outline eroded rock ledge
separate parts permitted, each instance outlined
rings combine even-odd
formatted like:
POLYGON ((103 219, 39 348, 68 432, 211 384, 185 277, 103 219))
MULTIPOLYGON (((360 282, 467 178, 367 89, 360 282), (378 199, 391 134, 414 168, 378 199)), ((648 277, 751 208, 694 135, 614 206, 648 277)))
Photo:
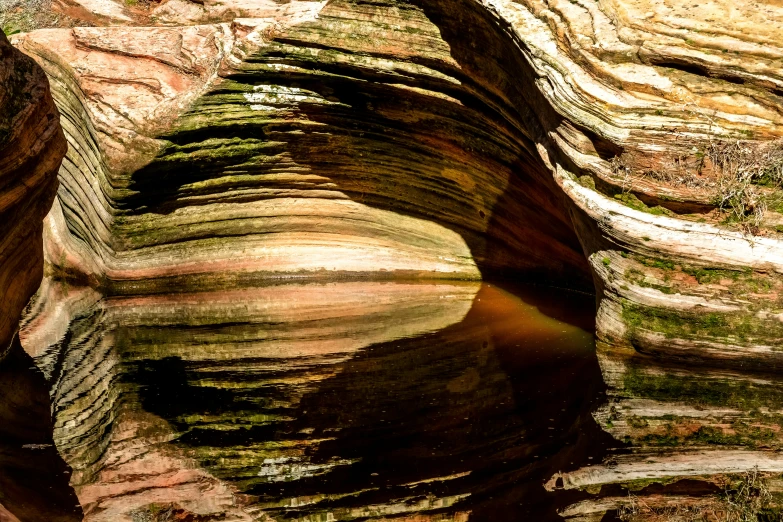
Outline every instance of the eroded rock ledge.
POLYGON ((479 278, 481 271, 533 270, 585 284, 588 271, 557 186, 541 165, 527 130, 502 113, 510 104, 494 89, 464 72, 420 7, 393 7, 394 24, 375 22, 380 7, 310 4, 310 12, 284 26, 269 21, 242 20, 227 24, 181 28, 109 28, 42 31, 18 38, 19 46, 44 58, 42 64, 50 71, 74 146, 64 168, 61 204, 52 215, 49 246, 54 265, 117 291, 208 282, 217 278, 257 278, 285 274, 380 275, 479 278))

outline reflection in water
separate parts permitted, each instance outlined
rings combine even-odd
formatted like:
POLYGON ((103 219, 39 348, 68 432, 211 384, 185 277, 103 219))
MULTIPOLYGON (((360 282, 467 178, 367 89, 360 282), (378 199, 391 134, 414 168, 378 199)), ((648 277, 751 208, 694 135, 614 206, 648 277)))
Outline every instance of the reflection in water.
POLYGON ((103 299, 88 290, 68 289, 47 282, 22 331, 23 342, 50 383, 56 447, 73 470, 71 481, 88 521, 231 520, 294 520, 307 521, 387 519, 415 521, 502 520, 560 520, 556 509, 585 498, 580 491, 547 494, 543 484, 557 472, 568 472, 601 461, 614 440, 590 416, 601 403, 604 391, 592 338, 593 298, 549 289, 516 288, 515 295, 495 286, 466 283, 360 283, 294 284, 221 293, 103 299))
POLYGON ((595 417, 604 429, 629 448, 621 454, 613 455, 599 465, 554 475, 547 485, 548 490, 584 491, 591 496, 563 508, 560 513, 568 520, 610 520, 609 515, 625 514, 624 520, 783 521, 780 508, 783 497, 783 454, 783 385, 777 375, 730 370, 703 363, 697 365, 662 359, 624 349, 599 344, 597 351, 604 377, 609 387, 609 400, 597 410, 595 417))
POLYGON ((73 522, 81 520, 81 511, 74 490, 68 485, 70 472, 53 445, 50 405, 46 382, 29 355, 24 352, 16 337, 8 354, 0 363, 0 521, 7 522, 47 521, 54 522, 73 522))

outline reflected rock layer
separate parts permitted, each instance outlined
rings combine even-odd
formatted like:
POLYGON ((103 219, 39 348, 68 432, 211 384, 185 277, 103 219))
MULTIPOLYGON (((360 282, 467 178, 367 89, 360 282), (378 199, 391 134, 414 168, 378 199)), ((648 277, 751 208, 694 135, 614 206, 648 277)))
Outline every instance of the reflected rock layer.
MULTIPOLYGON (((89 290, 69 289, 68 306, 41 312, 23 329, 24 342, 51 383, 57 448, 73 469, 72 483, 89 521, 120 521, 167 511, 200 520, 343 520, 392 517, 408 520, 492 520, 512 514, 556 521, 555 498, 544 496, 543 482, 556 470, 573 469, 589 457, 599 461, 610 441, 589 415, 601 398, 602 384, 591 346, 589 297, 569 294, 575 305, 589 309, 584 320, 560 302, 561 295, 520 299, 496 287, 471 284, 362 283, 292 284, 230 292, 100 299, 89 290)), ((38 303, 50 302, 62 288, 53 283, 38 303)))

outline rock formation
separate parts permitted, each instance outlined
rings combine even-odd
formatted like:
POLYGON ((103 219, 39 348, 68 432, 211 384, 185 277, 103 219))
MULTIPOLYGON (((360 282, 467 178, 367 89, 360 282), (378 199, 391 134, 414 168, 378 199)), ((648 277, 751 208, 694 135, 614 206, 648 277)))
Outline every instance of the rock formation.
POLYGON ((63 461, 54 443, 48 384, 30 356, 23 349, 16 337, 0 365, 0 418, 2 425, 0 432, 0 520, 12 522, 42 521, 61 522, 78 522, 82 520, 82 511, 73 489, 69 484, 71 470, 63 461))
POLYGON ((600 463, 553 475, 547 483, 547 489, 556 493, 582 491, 586 496, 560 510, 563 519, 576 521, 601 520, 607 511, 637 509, 638 520, 645 520, 668 514, 670 518, 712 514, 722 519, 736 518, 754 499, 779 509, 783 483, 780 479, 783 468, 780 449, 783 445, 783 390, 775 372, 760 373, 715 367, 675 366, 671 361, 640 357, 628 366, 604 353, 603 368, 612 367, 612 373, 605 372, 612 395, 611 401, 600 408, 595 416, 600 425, 617 440, 625 443, 628 447, 600 463), (741 487, 748 487, 749 498, 739 499, 741 487))
MULTIPOLYGON (((783 329, 783 95, 783 8, 777 1, 707 0, 699 4, 618 0, 401 0, 274 3, 254 0, 130 2, 116 0, 60 0, 54 8, 89 27, 43 29, 13 37, 14 44, 35 58, 48 74, 70 146, 60 172, 61 187, 45 227, 45 252, 53 276, 121 296, 255 284, 282 278, 476 279, 513 274, 596 291, 598 355, 612 398, 621 404, 634 394, 634 383, 676 374, 685 364, 721 370, 724 382, 732 372, 774 372, 781 369, 783 329)), ((619 427, 637 413, 632 407, 603 413, 619 427)))
MULTIPOLYGON (((710 2, 704 12, 731 9, 735 16, 715 20, 663 5, 631 6, 621 2, 388 2, 370 6, 346 0, 275 5, 262 2, 192 4, 173 0, 109 18, 114 26, 42 30, 14 37, 16 45, 37 58, 49 75, 72 147, 61 170, 61 190, 46 227, 46 253, 55 273, 119 294, 257 281, 271 277, 408 277, 469 278, 518 273, 588 288, 591 277, 598 295, 598 334, 606 348, 759 365, 778 364, 772 347, 783 332, 776 308, 781 264, 776 188, 781 167, 774 140, 781 135, 781 41, 774 30, 745 39, 740 30, 755 23, 749 5, 710 2), (715 196, 744 175, 730 157, 731 144, 744 155, 770 158, 734 199, 715 196), (740 298, 744 291, 754 291, 752 307, 740 298), (732 210, 739 223, 722 223, 732 210)), ((69 6, 101 17, 97 4, 73 1, 69 6)), ((764 18, 780 20, 781 8, 766 4, 764 18)), ((123 10, 120 1, 102 5, 123 10)))
POLYGON ((39 56, 52 79, 72 139, 80 143, 64 165, 60 205, 50 220, 49 258, 65 272, 119 292, 203 284, 217 278, 254 279, 281 274, 403 276, 478 278, 481 271, 528 270, 585 284, 588 270, 552 176, 540 167, 518 124, 503 117, 497 96, 466 74, 421 8, 401 8, 395 31, 372 19, 355 20, 352 4, 309 4, 281 21, 242 19, 229 24, 180 28, 99 28, 38 31, 15 39, 20 48, 39 56), (321 49, 330 31, 353 35, 333 50, 321 49), (389 51, 374 51, 384 41, 389 51), (144 84, 152 76, 155 86, 144 84))
POLYGON ((12 47, 4 34, 0 35, 0 297, 0 360, 9 347, 18 327, 18 322, 23 309, 40 284, 44 265, 41 237, 43 220, 50 208, 57 189, 57 172, 67 147, 58 120, 58 113, 50 95, 48 82, 43 72, 33 60, 12 47))

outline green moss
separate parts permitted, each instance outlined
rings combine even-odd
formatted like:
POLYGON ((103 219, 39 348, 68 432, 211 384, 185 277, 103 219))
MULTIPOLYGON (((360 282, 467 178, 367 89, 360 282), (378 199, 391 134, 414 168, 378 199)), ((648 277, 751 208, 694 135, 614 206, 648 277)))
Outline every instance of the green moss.
POLYGON ((648 206, 643 202, 637 198, 634 194, 628 193, 619 193, 613 197, 633 209, 646 212, 650 210, 648 206))
POLYGON ((651 258, 646 257, 637 255, 633 258, 648 267, 654 268, 667 271, 672 271, 676 269, 675 265, 672 261, 663 259, 651 258))
POLYGON ((588 175, 584 175, 578 178, 578 180, 579 184, 585 187, 589 188, 593 190, 597 190, 596 189, 595 181, 593 177, 588 175))
POLYGON ((783 389, 775 386, 754 383, 747 381, 716 379, 696 379, 691 375, 654 374, 646 373, 632 367, 624 376, 624 387, 626 392, 632 396, 664 401, 679 401, 698 405, 728 407, 750 412, 765 408, 776 410, 783 408, 783 389))
POLYGON ((696 278, 699 284, 712 283, 719 282, 724 279, 729 279, 735 281, 743 274, 739 271, 721 269, 699 268, 693 268, 683 267, 682 271, 696 278))
POLYGON ((686 438, 691 442, 709 445, 747 445, 744 437, 738 433, 729 433, 719 428, 708 426, 702 426, 694 433, 686 438))
MULTIPOLYGON (((777 446, 776 442, 777 436, 776 432, 773 428, 766 426, 760 426, 741 421, 733 422, 730 428, 725 428, 713 426, 701 426, 695 431, 677 431, 677 425, 667 424, 663 433, 649 433, 638 439, 638 443, 653 446, 675 447, 680 446, 739 446, 747 448, 754 448, 777 446)), ((687 427, 694 420, 686 418, 682 419, 687 427)))
POLYGON ((645 286, 647 287, 656 289, 665 294, 670 294, 668 295, 674 294, 677 292, 674 288, 667 286, 663 285, 659 285, 652 283, 648 283, 650 284, 644 284, 640 286, 645 286))
POLYGON ((676 447, 682 445, 682 441, 680 437, 668 433, 666 434, 648 434, 641 438, 640 438, 638 442, 644 445, 667 447, 676 447))
POLYGON ((777 278, 768 274, 764 274, 756 273, 748 267, 740 270, 732 270, 705 268, 683 267, 682 271, 690 275, 694 276, 699 284, 721 283, 725 281, 732 281, 729 284, 729 292, 735 295, 742 295, 748 293, 768 293, 780 282, 777 278))
POLYGON ((635 334, 634 330, 639 328, 663 334, 666 338, 715 338, 732 339, 736 342, 745 342, 751 339, 766 339, 783 337, 783 326, 777 320, 761 320, 751 313, 724 313, 700 311, 685 311, 636 306, 626 302, 623 306, 623 319, 631 329, 630 334, 632 338, 635 334))
POLYGON ((666 485, 678 482, 683 477, 678 477, 674 476, 674 477, 641 478, 622 482, 622 486, 626 488, 629 491, 640 491, 652 484, 657 484, 666 485))
POLYGON ((649 426, 649 424, 647 420, 643 418, 633 415, 635 416, 630 416, 627 420, 627 422, 631 427, 639 429, 649 426))
POLYGON ((608 267, 611 263, 611 259, 607 257, 605 257, 602 259, 602 263, 606 266, 608 267))
POLYGON ((21 32, 21 29, 14 24, 12 23, 7 23, 9 24, 3 26, 2 29, 6 36, 10 36, 21 32))
MULTIPOLYGON (((645 274, 640 270, 636 268, 628 268, 624 274, 627 280, 639 286, 647 288, 653 288, 667 294, 672 294, 677 291, 672 287, 647 281, 645 274)), ((671 280, 668 273, 664 277, 665 281, 671 280)))

